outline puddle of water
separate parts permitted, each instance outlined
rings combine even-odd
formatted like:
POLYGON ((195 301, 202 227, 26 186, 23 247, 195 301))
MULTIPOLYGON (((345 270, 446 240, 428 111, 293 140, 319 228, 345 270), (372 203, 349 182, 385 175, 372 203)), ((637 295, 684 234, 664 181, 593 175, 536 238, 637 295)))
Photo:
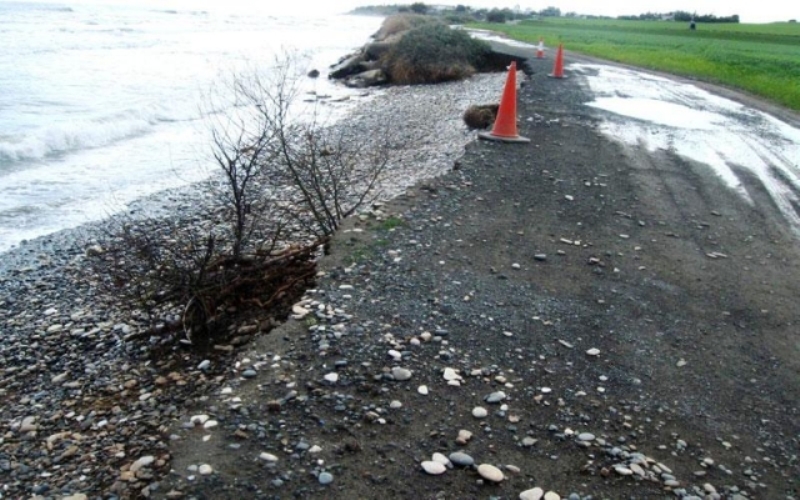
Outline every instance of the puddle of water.
POLYGON ((630 70, 608 66, 587 64, 572 64, 569 69, 585 78, 595 98, 588 106, 607 111, 606 119, 600 129, 607 135, 628 145, 643 147, 650 151, 668 150, 686 158, 709 165, 725 184, 740 193, 748 202, 752 201, 733 167, 749 170, 762 183, 789 222, 800 232, 800 216, 792 205, 800 202, 800 130, 774 117, 713 94, 692 85, 630 70))
POLYGON ((587 105, 633 118, 669 127, 695 129, 713 130, 724 124, 718 115, 700 110, 696 110, 680 104, 647 98, 634 98, 606 97, 597 99, 587 105))
POLYGON ((471 28, 466 30, 471 36, 482 40, 500 42, 506 45, 510 46, 534 49, 538 46, 537 45, 515 40, 499 35, 495 32, 471 28))

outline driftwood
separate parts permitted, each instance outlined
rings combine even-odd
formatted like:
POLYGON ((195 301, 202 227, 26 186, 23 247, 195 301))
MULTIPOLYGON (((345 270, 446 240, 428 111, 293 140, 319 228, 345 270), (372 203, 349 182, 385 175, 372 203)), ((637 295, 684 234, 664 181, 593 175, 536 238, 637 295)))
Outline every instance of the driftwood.
POLYGON ((183 317, 183 328, 186 335, 198 348, 204 348, 212 340, 219 340, 220 333, 227 325, 225 312, 231 308, 262 316, 278 319, 285 318, 293 305, 313 281, 316 274, 316 255, 327 242, 326 238, 305 246, 292 246, 281 252, 267 255, 251 255, 234 258, 227 256, 209 264, 206 285, 195 292, 186 304, 183 317))

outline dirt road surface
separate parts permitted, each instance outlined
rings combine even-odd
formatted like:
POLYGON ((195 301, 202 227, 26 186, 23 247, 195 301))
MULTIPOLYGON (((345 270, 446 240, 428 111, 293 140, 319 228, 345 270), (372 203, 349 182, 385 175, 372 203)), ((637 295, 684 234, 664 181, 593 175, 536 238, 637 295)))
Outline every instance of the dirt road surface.
POLYGON ((354 221, 337 237, 333 254, 322 263, 325 274, 301 306, 308 310, 240 353, 241 366, 258 366, 257 375, 229 380, 223 392, 196 400, 194 410, 221 422, 214 434, 176 424, 172 475, 152 495, 201 498, 474 499, 540 498, 538 489, 572 499, 716 498, 737 499, 800 499, 800 378, 798 202, 798 117, 735 93, 567 56, 566 80, 547 78, 553 60, 534 60, 518 96, 519 133, 532 141, 526 145, 475 141, 449 174, 423 183, 383 208, 382 220, 354 221), (198 465, 212 464, 214 474, 199 475, 198 465))

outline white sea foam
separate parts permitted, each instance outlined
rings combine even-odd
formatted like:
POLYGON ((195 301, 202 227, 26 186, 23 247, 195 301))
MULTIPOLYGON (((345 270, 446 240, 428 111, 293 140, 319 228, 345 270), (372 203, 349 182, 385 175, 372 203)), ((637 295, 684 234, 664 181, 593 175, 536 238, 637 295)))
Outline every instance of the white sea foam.
MULTIPOLYGON (((357 96, 358 92, 337 87, 326 79, 325 69, 340 57, 365 43, 381 24, 381 18, 344 16, 279 17, 255 9, 237 17, 217 5, 214 11, 182 10, 167 12, 157 5, 96 5, 79 1, 68 10, 46 5, 0 2, 0 159, 0 253, 25 239, 103 218, 141 196, 199 180, 210 174, 209 123, 201 118, 209 105, 207 98, 222 76, 241 68, 267 69, 283 51, 307 55, 308 65, 323 72, 319 79, 303 78, 303 91, 340 97, 346 95, 357 96)), ((329 98, 325 113, 335 119, 349 103, 333 104, 329 98)))
POLYGON ((107 146, 118 141, 138 136, 153 130, 158 123, 179 121, 187 117, 176 114, 171 114, 164 109, 140 110, 131 109, 123 113, 94 120, 81 119, 45 126, 31 131, 22 136, 0 138, 0 162, 7 161, 41 160, 49 156, 81 150, 107 146))

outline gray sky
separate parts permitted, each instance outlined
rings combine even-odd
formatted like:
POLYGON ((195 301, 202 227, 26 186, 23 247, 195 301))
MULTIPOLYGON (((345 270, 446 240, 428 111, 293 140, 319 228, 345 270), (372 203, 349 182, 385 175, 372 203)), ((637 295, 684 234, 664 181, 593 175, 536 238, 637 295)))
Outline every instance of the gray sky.
MULTIPOLYGON (((422 0, 428 5, 456 5, 461 4, 477 8, 514 8, 540 10, 549 6, 557 7, 563 12, 616 16, 621 15, 632 15, 648 12, 669 12, 677 10, 722 16, 739 15, 743 23, 756 23, 795 20, 800 21, 800 0, 637 0, 633 2, 628 0, 508 0, 422 0)), ((221 9, 232 9, 250 11, 255 9, 277 15, 294 13, 305 14, 313 13, 322 14, 342 13, 359 5, 408 4, 415 0, 308 0, 272 1, 259 4, 250 0, 43 0, 50 3, 75 4, 84 3, 153 5, 161 7, 214 10, 221 9)))
MULTIPOLYGON (((634 2, 627 0, 454 0, 432 0, 423 2, 427 4, 456 5, 461 4, 479 8, 504 7, 539 10, 550 6, 559 7, 563 13, 572 11, 577 13, 617 16, 627 14, 638 14, 650 11, 655 12, 669 12, 677 10, 722 16, 739 15, 742 22, 758 23, 779 21, 800 20, 800 2, 795 0, 638 0, 634 2)), ((324 0, 294 0, 276 5, 272 3, 264 6, 267 10, 280 9, 297 12, 340 12, 348 10, 358 5, 412 3, 413 0, 340 0, 336 1, 324 0)), ((248 0, 226 0, 226 4, 240 2, 252 9, 253 3, 248 0)))
MULTIPOLYGON (((655 12, 668 12, 678 10, 723 16, 738 14, 743 22, 762 22, 785 21, 793 18, 800 21, 800 3, 796 0, 765 0, 757 1, 747 0, 638 0, 634 2, 627 0, 506 0, 437 0, 423 3, 449 5, 463 4, 473 7, 511 7, 518 6, 522 9, 540 10, 549 6, 557 7, 564 13, 572 11, 577 13, 617 16, 627 14, 638 14, 650 11, 655 12)), ((342 2, 334 2, 338 5, 379 4, 386 3, 390 4, 403 2, 386 1, 349 0, 342 2)), ((295 0, 299 3, 318 3, 323 4, 328 2, 309 0, 295 0)))

